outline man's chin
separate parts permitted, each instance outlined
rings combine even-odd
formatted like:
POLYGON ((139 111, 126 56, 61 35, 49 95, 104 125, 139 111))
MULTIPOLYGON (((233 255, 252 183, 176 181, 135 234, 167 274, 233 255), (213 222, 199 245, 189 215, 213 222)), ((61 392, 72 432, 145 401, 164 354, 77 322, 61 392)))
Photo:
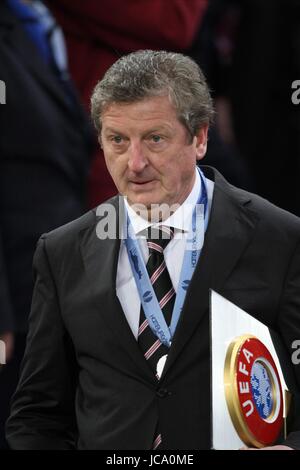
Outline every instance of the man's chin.
POLYGON ((131 194, 127 196, 127 200, 130 205, 133 206, 144 206, 147 210, 151 210, 152 206, 156 206, 162 204, 161 198, 157 197, 153 197, 153 194, 150 198, 149 196, 140 194, 141 195, 133 195, 131 194))
POLYGON ((177 204, 170 205, 162 198, 156 197, 152 197, 151 199, 144 197, 133 197, 131 198, 128 196, 127 200, 131 207, 137 214, 146 219, 151 219, 152 222, 158 222, 166 219, 178 208, 177 204))
POLYGON ((141 204, 149 208, 151 207, 151 204, 159 204, 161 199, 162 199, 161 195, 160 195, 153 191, 139 190, 129 190, 126 195, 128 201, 130 205, 139 204, 141 204))

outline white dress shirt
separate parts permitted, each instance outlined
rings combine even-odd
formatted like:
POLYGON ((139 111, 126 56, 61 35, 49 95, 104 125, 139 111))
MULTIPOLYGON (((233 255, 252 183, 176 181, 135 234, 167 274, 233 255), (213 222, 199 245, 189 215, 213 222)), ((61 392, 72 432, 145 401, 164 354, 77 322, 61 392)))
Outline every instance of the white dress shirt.
MULTIPOLYGON (((128 212, 134 233, 138 236, 139 234, 152 225, 156 226, 161 225, 175 228, 174 237, 168 244, 164 251, 164 256, 168 271, 174 288, 176 292, 178 286, 185 249, 186 241, 189 236, 193 210, 198 200, 201 189, 201 179, 196 169, 196 175, 195 182, 191 192, 182 205, 167 219, 160 224, 154 224, 139 216, 129 205, 125 198, 125 206, 128 212)), ((116 288, 116 292, 129 325, 136 339, 138 334, 139 322, 141 303, 138 291, 128 257, 125 241, 121 240, 117 271, 116 288)), ((145 264, 147 264, 149 256, 149 251, 145 237, 137 238, 145 264)), ((208 197, 208 214, 210 213, 214 183, 206 178, 208 197)))

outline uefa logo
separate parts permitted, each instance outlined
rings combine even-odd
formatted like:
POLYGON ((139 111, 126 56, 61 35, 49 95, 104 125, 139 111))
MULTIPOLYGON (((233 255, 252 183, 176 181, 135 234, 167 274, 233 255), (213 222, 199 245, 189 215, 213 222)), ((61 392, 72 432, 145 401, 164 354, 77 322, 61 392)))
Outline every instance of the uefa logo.
POLYGON ((263 343, 255 337, 250 335, 244 335, 235 339, 227 349, 224 372, 225 395, 228 408, 233 424, 240 438, 247 445, 259 448, 273 444, 278 438, 284 425, 283 412, 283 401, 282 388, 277 368, 269 351, 263 343))

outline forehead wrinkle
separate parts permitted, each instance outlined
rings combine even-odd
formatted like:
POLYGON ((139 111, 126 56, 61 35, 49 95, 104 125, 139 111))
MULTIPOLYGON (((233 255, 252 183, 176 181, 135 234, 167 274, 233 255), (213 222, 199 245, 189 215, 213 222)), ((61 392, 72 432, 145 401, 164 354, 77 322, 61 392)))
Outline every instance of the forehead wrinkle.
POLYGON ((106 107, 102 114, 102 119, 106 117, 119 118, 125 117, 134 120, 141 120, 139 119, 147 120, 165 118, 167 112, 169 114, 168 119, 177 118, 177 114, 175 109, 171 103, 165 98, 159 98, 159 101, 156 96, 156 98, 151 98, 140 101, 125 104, 121 103, 112 103, 106 107))
POLYGON ((102 129, 105 134, 112 133, 117 133, 124 134, 128 133, 132 134, 139 133, 145 134, 157 132, 175 132, 171 124, 166 122, 154 123, 150 125, 148 121, 153 121, 151 120, 146 120, 146 122, 138 120, 134 125, 130 125, 127 120, 123 123, 119 123, 113 119, 111 122, 106 125, 103 123, 102 129))
POLYGON ((165 96, 159 99, 155 98, 147 99, 143 101, 123 104, 113 103, 105 109, 102 115, 102 131, 106 131, 106 129, 111 128, 115 131, 123 134, 138 135, 147 133, 158 129, 167 132, 173 133, 177 131, 182 127, 182 123, 178 119, 176 111, 174 107, 165 96))

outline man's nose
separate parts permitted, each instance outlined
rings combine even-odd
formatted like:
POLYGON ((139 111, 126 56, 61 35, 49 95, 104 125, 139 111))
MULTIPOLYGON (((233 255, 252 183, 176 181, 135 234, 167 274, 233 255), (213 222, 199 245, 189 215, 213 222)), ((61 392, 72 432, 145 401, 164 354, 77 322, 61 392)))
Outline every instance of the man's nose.
POLYGON ((146 167, 147 163, 147 159, 144 147, 143 147, 142 143, 138 142, 131 142, 130 149, 129 147, 128 153, 129 151, 128 166, 129 170, 136 173, 140 173, 146 167))

